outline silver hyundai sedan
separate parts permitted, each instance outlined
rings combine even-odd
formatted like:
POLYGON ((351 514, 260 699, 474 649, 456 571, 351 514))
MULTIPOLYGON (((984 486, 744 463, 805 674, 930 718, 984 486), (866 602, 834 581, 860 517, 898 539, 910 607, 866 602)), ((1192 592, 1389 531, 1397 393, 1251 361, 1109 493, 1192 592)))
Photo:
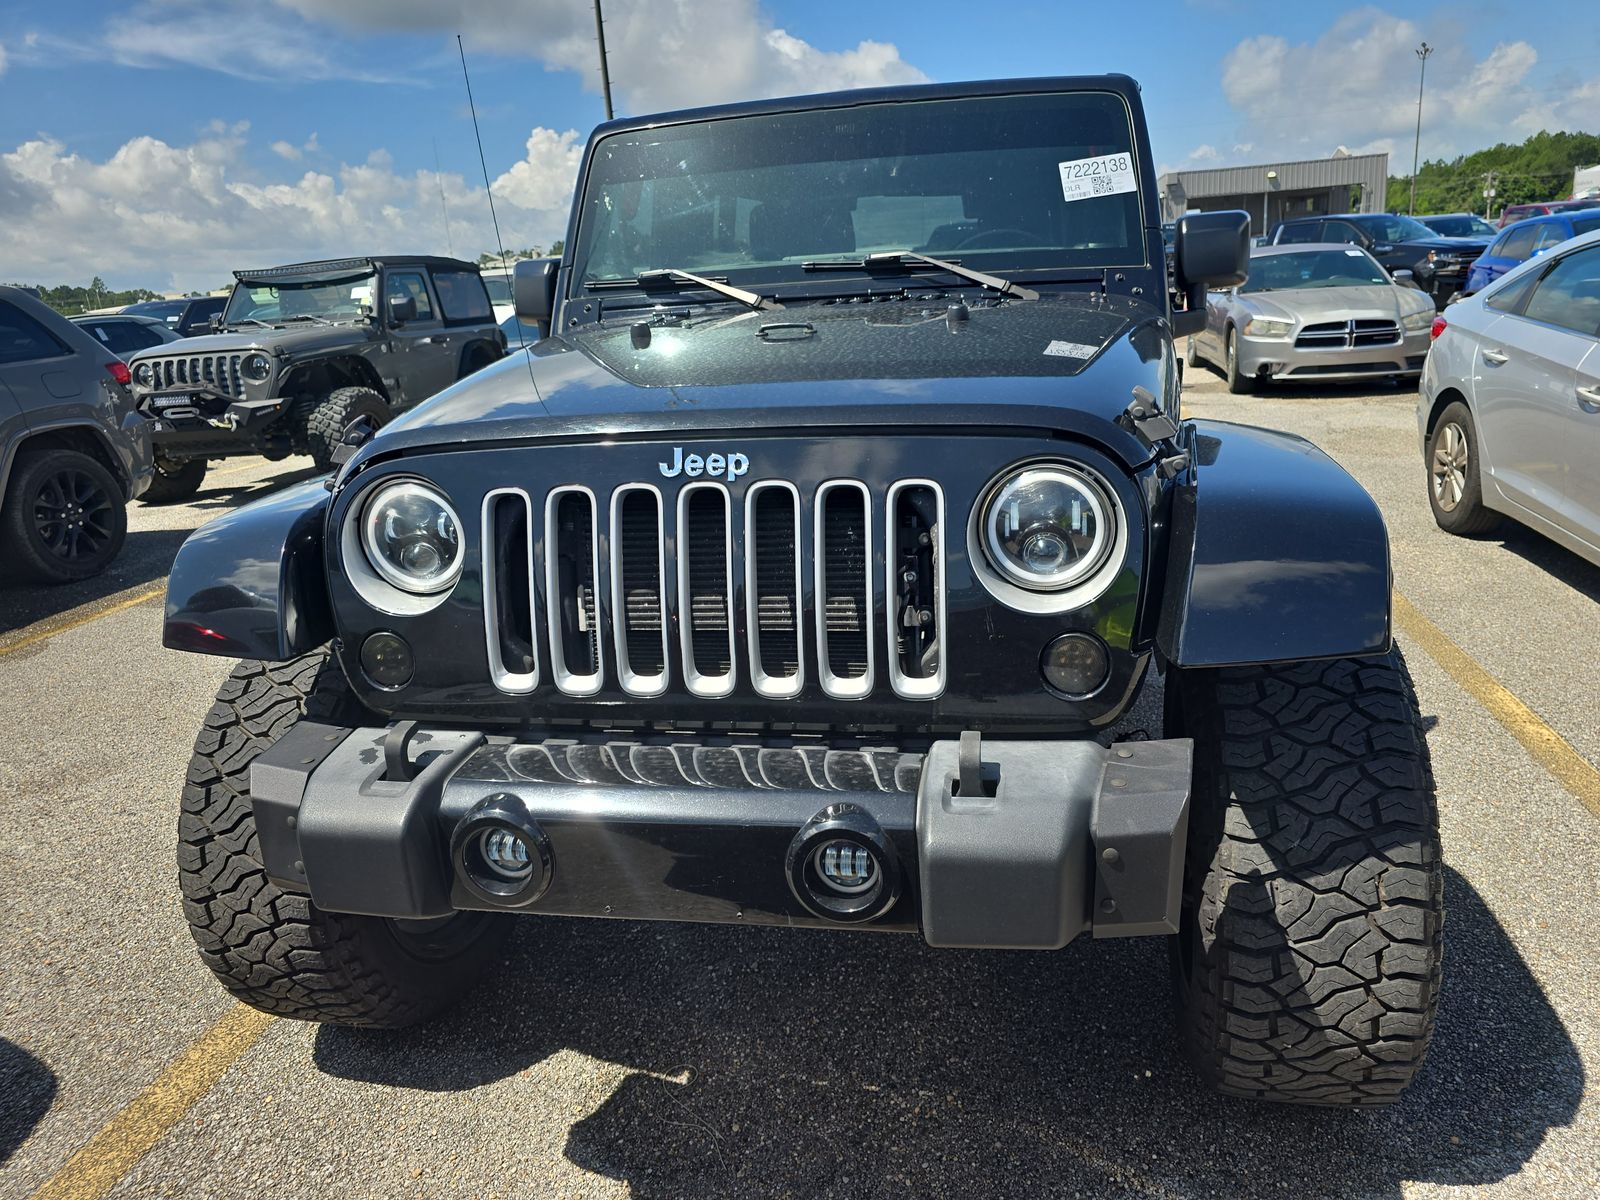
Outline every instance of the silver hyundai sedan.
POLYGON ((1188 339, 1187 365, 1215 364, 1226 376, 1231 393, 1247 393, 1254 381, 1310 382, 1380 377, 1413 378, 1420 374, 1427 354, 1435 307, 1429 295, 1409 285, 1410 273, 1402 270, 1392 278, 1366 250, 1343 244, 1292 244, 1257 248, 1251 255, 1249 279, 1241 287, 1211 292, 1207 298, 1207 323, 1203 332, 1188 339))

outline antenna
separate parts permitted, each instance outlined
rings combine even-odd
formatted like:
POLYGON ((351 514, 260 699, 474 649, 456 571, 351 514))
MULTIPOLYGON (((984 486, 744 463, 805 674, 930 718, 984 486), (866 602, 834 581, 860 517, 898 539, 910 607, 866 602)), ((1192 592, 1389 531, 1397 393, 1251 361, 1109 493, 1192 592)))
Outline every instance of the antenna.
MULTIPOLYGON (((479 129, 461 35, 457 33, 458 47, 480 161, 483 178, 502 269, 506 268, 506 256, 499 228, 479 129)), ((519 345, 525 351, 527 347, 520 316, 516 321, 519 345)), ((530 356, 525 355, 531 382, 537 397, 538 393, 530 356)), ((513 305, 515 302, 515 283, 513 274, 512 283, 513 305)))
POLYGON ((609 74, 601 0, 594 0, 595 20, 599 53, 601 79, 605 111, 607 120, 611 120, 614 114, 613 109, 610 78, 609 74))
POLYGON ((435 171, 436 183, 438 187, 447 241, 447 249, 451 257, 454 257, 453 247, 446 199, 439 164, 439 158, 437 148, 437 142, 436 137, 433 141, 433 154, 435 161, 435 171))

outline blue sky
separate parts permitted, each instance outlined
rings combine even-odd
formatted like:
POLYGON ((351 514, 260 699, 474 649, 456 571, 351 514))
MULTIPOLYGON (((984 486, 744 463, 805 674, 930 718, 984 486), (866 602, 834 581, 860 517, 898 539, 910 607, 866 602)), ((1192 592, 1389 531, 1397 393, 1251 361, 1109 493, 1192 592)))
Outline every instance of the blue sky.
MULTIPOLYGON (((67 1, 0 7, 0 219, 8 233, 7 277, 54 283, 99 274, 115 286, 216 287, 232 266, 373 248, 447 249, 473 256, 492 243, 453 33, 464 33, 495 197, 511 244, 544 244, 560 234, 578 148, 601 116, 590 0, 140 0, 116 4, 67 1)), ((1418 40, 1431 42, 1422 154, 1441 158, 1544 128, 1600 131, 1600 23, 1591 4, 1291 5, 1209 0, 1147 4, 1043 3, 976 4, 971 0, 607 0, 608 36, 619 112, 636 112, 744 97, 893 82, 1123 70, 1143 82, 1156 162, 1163 168, 1327 155, 1336 148, 1392 151, 1391 172, 1409 170, 1418 40)))

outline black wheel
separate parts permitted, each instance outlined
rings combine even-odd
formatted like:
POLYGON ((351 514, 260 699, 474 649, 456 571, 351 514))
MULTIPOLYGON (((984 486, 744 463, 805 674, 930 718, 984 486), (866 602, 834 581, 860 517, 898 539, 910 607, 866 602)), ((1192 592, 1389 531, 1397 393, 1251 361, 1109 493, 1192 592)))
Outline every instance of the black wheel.
POLYGON ((1442 882, 1437 812, 1430 762, 1409 677, 1397 648, 1387 656, 1170 674, 1168 723, 1195 739, 1195 774, 1181 931, 1172 941, 1182 1038, 1199 1073, 1224 1093, 1281 1102, 1376 1107, 1395 1101, 1420 1068, 1432 1032, 1441 974, 1442 882))
POLYGON ((1247 394, 1250 390, 1250 380, 1239 373, 1237 358, 1237 331, 1231 327, 1226 331, 1224 374, 1229 392, 1235 394, 1247 394))
POLYGON ((169 503, 188 498, 198 491, 207 473, 209 463, 203 458, 172 460, 157 454, 154 463, 154 470, 151 484, 142 497, 144 502, 154 504, 169 503))
POLYGON ((124 491, 108 469, 95 458, 75 450, 51 449, 20 454, 13 467, 0 514, 0 556, 9 568, 6 573, 20 580, 53 584, 76 582, 100 574, 117 554, 125 541, 127 523, 124 491))
POLYGON ((1184 361, 1189 368, 1198 368, 1202 362, 1197 345, 1198 339, 1196 335, 1190 335, 1187 339, 1184 361))
POLYGON ((1499 523, 1500 515, 1483 505, 1475 429, 1470 412, 1464 402, 1451 402, 1440 414, 1428 441, 1428 496, 1434 519, 1439 527, 1454 534, 1469 535, 1487 532, 1499 523))
POLYGON ((179 827, 178 866, 185 913, 202 958, 229 992, 262 1011, 297 1019, 366 1027, 400 1027, 423 1020, 456 1002, 500 952, 512 918, 501 914, 461 913, 443 922, 405 922, 324 912, 298 893, 281 890, 267 879, 261 861, 248 787, 251 762, 303 717, 350 722, 364 714, 326 650, 282 664, 241 661, 223 685, 197 739, 183 794, 179 827))
POLYGON ((334 451, 349 431, 364 420, 370 420, 375 427, 380 427, 387 422, 392 414, 389 404, 380 393, 366 387, 350 387, 335 390, 312 408, 306 422, 307 449, 319 470, 330 470, 334 451))

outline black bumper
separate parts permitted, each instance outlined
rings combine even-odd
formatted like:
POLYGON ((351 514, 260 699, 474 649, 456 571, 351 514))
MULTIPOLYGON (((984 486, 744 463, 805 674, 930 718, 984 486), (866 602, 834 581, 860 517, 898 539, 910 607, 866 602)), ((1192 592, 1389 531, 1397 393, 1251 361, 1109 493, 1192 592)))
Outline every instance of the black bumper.
POLYGON ((1081 934, 1124 936, 1176 932, 1188 815, 1192 744, 1186 740, 1128 742, 1106 748, 1093 741, 938 741, 924 752, 800 745, 547 741, 515 742, 474 732, 417 730, 409 724, 355 730, 303 722, 253 764, 251 786, 262 855, 269 877, 329 910, 417 920, 469 909, 625 918, 920 931, 931 945, 1057 949, 1081 934), (473 883, 463 837, 509 812, 526 832, 540 884, 519 898, 487 894, 473 883), (805 873, 811 849, 838 834, 871 848, 880 866, 878 899, 836 910, 805 873))
POLYGON ((284 398, 245 400, 205 391, 192 392, 194 404, 188 407, 157 409, 151 407, 149 395, 139 401, 139 410, 150 423, 156 449, 166 458, 218 457, 231 453, 250 453, 268 430, 283 414, 289 401, 284 398))

